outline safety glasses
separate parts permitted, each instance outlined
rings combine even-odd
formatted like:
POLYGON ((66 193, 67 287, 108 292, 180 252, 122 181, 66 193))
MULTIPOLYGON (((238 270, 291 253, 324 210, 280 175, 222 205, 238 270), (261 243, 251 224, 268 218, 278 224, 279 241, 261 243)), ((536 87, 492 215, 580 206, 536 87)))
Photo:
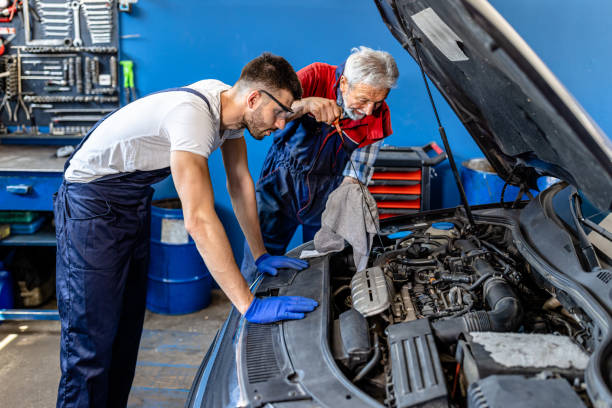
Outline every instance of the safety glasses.
POLYGON ((277 114, 277 116, 282 118, 286 118, 293 114, 295 112, 290 108, 288 107, 283 104, 278 100, 270 93, 262 89, 258 90, 258 91, 265 94, 271 98, 282 110, 283 112, 277 114))

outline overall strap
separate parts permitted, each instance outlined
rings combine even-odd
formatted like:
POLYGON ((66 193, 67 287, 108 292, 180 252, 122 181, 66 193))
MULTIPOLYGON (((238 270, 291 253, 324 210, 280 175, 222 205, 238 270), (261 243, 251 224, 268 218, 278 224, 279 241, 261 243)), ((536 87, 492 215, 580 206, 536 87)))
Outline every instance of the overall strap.
MULTIPOLYGON (((77 146, 74 151, 66 161, 64 165, 64 173, 68 169, 69 163, 72 158, 83 145, 96 128, 104 121, 121 108, 117 108, 105 116, 101 119, 90 129, 77 146)), ((176 87, 163 90, 157 91, 146 96, 145 97, 161 93, 181 91, 190 93, 197 96, 203 100, 207 105, 210 111, 211 107, 207 98, 200 92, 190 88, 184 87, 176 87)))

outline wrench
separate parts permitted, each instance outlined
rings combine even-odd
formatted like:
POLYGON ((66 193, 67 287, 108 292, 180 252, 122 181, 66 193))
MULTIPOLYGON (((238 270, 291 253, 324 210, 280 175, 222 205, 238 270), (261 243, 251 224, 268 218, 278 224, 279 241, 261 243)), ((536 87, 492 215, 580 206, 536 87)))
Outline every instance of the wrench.
POLYGON ((42 9, 45 8, 67 8, 67 5, 64 3, 49 3, 40 1, 37 3, 37 7, 42 9))
POLYGON ((88 4, 90 5, 85 4, 85 9, 110 9, 110 3, 108 4, 88 4))
POLYGON ((74 15, 74 34, 73 45, 76 47, 81 47, 83 44, 80 34, 80 1, 76 0, 71 3, 70 7, 72 8, 74 15))
POLYGON ((112 11, 108 9, 104 10, 88 10, 85 12, 89 15, 98 15, 109 16, 113 13, 110 12, 112 11))
POLYGON ((70 11, 69 10, 63 11, 54 11, 40 10, 39 14, 40 13, 43 16, 64 16, 66 17, 70 15, 70 11))
POLYGON ((70 22, 70 18, 62 19, 54 19, 42 17, 42 23, 45 24, 69 24, 70 22))

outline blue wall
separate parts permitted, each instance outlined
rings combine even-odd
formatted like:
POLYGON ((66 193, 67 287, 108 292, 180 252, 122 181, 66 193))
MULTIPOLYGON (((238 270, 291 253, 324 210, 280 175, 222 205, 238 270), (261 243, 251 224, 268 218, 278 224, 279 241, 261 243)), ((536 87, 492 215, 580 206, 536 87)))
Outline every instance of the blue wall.
MULTIPOLYGON (((184 85, 206 78, 215 78, 231 84, 237 79, 243 65, 266 50, 283 56, 298 69, 316 60, 336 64, 344 60, 353 46, 362 45, 389 51, 396 59, 401 74, 398 88, 393 90, 388 99, 391 110, 394 135, 387 139, 391 145, 423 145, 434 139, 441 145, 432 111, 416 64, 391 35, 382 21, 373 1, 314 0, 303 2, 272 0, 249 1, 243 0, 209 1, 202 0, 141 0, 129 15, 122 15, 122 35, 140 34, 139 38, 122 40, 122 59, 134 59, 136 83, 140 96, 167 87, 184 85)), ((612 78, 609 68, 612 64, 612 36, 608 29, 612 11, 612 3, 608 0, 587 0, 582 2, 551 0, 491 0, 493 4, 561 80, 607 134, 612 134, 612 78)), ((218 151, 209 159, 218 212, 227 229, 237 257, 241 258, 242 236, 233 215, 225 187, 225 175, 220 155, 218 151)), ((436 93, 435 98, 457 162, 483 155, 440 95, 436 93)), ((458 205, 459 199, 447 164, 437 167, 438 176, 434 181, 432 204, 435 208, 458 205)), ((251 173, 256 180, 271 140, 256 141, 247 137, 251 173)), ((172 186, 170 180, 163 190, 168 195, 172 186)))

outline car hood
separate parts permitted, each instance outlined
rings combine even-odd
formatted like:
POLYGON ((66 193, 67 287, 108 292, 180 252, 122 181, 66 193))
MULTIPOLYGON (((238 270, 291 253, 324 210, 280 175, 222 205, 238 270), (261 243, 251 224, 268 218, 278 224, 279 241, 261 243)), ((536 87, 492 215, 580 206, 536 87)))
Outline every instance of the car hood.
POLYGON ((483 0, 375 0, 381 14, 390 31, 415 60, 421 60, 425 72, 453 109, 500 176, 513 184, 526 183, 529 187, 537 189, 535 179, 544 174, 563 179, 582 191, 591 202, 602 210, 612 209, 612 143, 552 73, 514 30, 489 3, 483 0))

